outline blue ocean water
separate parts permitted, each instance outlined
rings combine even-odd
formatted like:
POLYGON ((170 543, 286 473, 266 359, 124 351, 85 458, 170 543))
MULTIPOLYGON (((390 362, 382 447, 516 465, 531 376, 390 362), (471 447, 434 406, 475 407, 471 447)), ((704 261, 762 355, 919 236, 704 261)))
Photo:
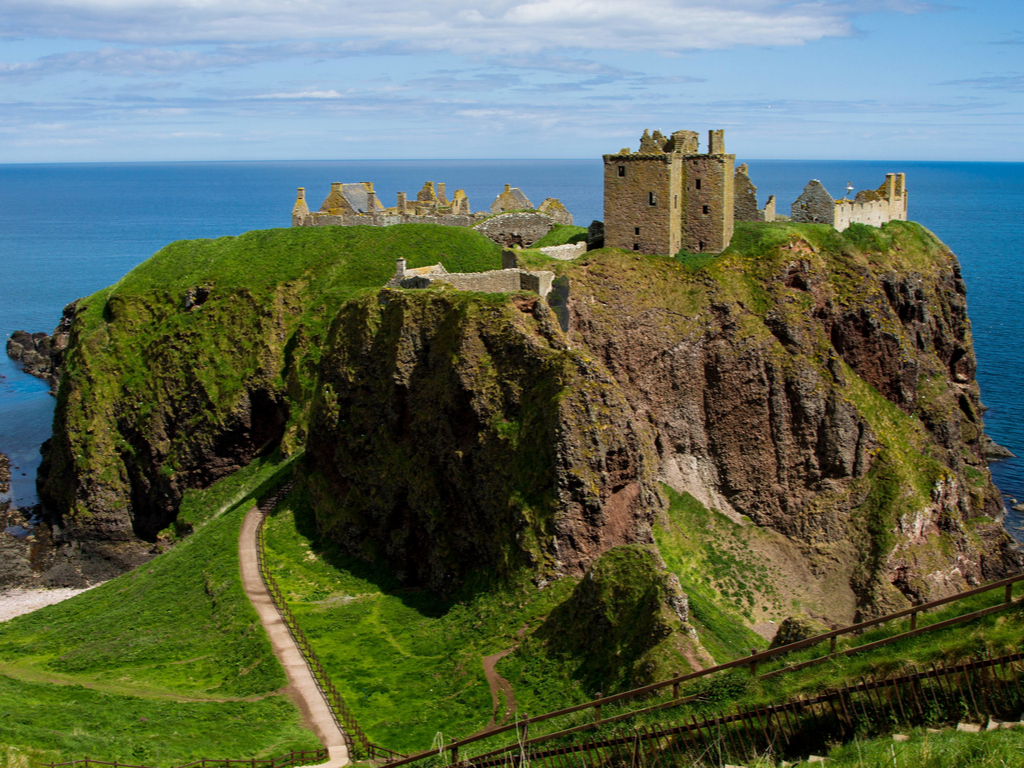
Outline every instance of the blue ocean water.
MULTIPOLYGON (((213 238, 258 229, 289 226, 297 186, 305 187, 312 207, 325 197, 332 181, 372 181, 384 205, 393 205, 398 190, 413 196, 427 180, 446 183, 448 192, 465 188, 474 210, 485 209, 507 182, 522 189, 536 205, 548 196, 560 198, 581 225, 602 217, 602 163, 597 159, 569 161, 368 161, 99 164, 63 165, 0 165, 0 342, 16 329, 52 331, 65 304, 110 284, 165 244, 178 239, 213 238)), ((851 181, 856 189, 877 188, 887 172, 906 172, 911 218, 931 229, 959 255, 968 289, 968 297, 988 432, 994 439, 1024 457, 1024 395, 1020 390, 1024 315, 1014 306, 1024 293, 1021 245, 1024 240, 1024 163, 879 162, 746 160, 762 201, 774 193, 783 214, 811 177, 819 179, 837 197, 851 181)), ((20 506, 35 503, 34 475, 39 463, 38 447, 49 434, 53 403, 45 384, 20 372, 17 365, 0 353, 0 449, 13 459, 12 496, 20 506)), ((991 466, 998 485, 1007 497, 1024 500, 1024 458, 997 462, 991 466)), ((1006 527, 1024 541, 1024 517, 1011 514, 1006 527)))

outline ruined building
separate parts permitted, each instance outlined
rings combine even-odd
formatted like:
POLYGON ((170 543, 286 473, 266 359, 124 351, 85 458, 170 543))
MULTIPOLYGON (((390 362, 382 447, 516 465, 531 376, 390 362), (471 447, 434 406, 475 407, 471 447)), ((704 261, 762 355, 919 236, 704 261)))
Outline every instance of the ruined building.
POLYGON ((812 180, 806 186, 803 192, 792 205, 790 218, 794 221, 832 224, 838 231, 843 231, 853 223, 862 223, 878 227, 890 220, 907 220, 908 196, 905 183, 905 174, 888 173, 884 183, 876 190, 861 190, 852 201, 846 198, 837 200, 832 198, 820 181, 812 180))
POLYGON ((652 254, 674 254, 681 250, 718 253, 727 247, 732 237, 734 216, 734 173, 735 155, 725 154, 723 130, 711 130, 709 134, 708 153, 700 154, 698 134, 692 131, 676 131, 667 140, 658 130, 651 134, 645 130, 637 153, 624 148, 618 154, 604 155, 604 219, 605 245, 652 254))
POLYGON ((757 209, 757 188, 750 179, 748 166, 744 163, 736 168, 734 179, 734 221, 769 222, 776 220, 776 204, 774 195, 769 196, 764 209, 757 209))
POLYGON ((457 190, 449 200, 444 183, 435 184, 428 180, 413 200, 399 191, 395 207, 385 208, 378 198, 371 182, 346 183, 336 182, 331 185, 331 190, 317 211, 310 212, 305 195, 305 188, 299 188, 292 214, 292 226, 351 226, 355 225, 384 226, 415 222, 475 228, 502 245, 529 245, 547 233, 556 223, 572 225, 572 214, 556 198, 547 198, 536 210, 522 191, 507 184, 488 211, 472 213, 468 198, 463 190, 457 190))
MULTIPOLYGON (((658 131, 644 131, 637 153, 624 148, 618 154, 604 155, 604 245, 645 253, 674 255, 680 251, 719 253, 729 245, 735 221, 770 222, 787 218, 776 213, 776 198, 770 195, 764 208, 757 208, 757 189, 749 177, 746 163, 735 168, 735 155, 725 154, 723 130, 709 130, 707 153, 700 154, 696 131, 677 131, 667 139, 658 131)), ((792 221, 826 223, 841 231, 854 222, 879 226, 890 220, 907 218, 907 193, 904 174, 887 174, 885 183, 876 190, 859 191, 854 200, 832 198, 818 180, 811 181, 792 206, 792 221)))

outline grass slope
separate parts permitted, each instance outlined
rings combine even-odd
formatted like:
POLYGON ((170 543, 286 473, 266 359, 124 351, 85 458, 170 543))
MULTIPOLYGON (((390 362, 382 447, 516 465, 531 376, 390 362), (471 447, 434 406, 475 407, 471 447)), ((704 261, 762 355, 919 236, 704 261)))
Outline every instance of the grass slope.
POLYGON ((250 758, 278 755, 293 749, 317 749, 317 738, 302 726, 300 714, 281 690, 287 681, 241 585, 237 555, 240 524, 246 510, 281 469, 279 461, 261 459, 203 494, 187 499, 187 512, 198 528, 195 533, 150 563, 72 599, 0 624, 0 744, 38 760, 64 760, 86 757, 166 766, 206 757, 250 758))
MULTIPOLYGON (((492 715, 492 699, 481 658, 514 647, 521 627, 534 628, 551 609, 566 598, 576 581, 567 578, 540 591, 527 580, 502 586, 481 580, 446 601, 425 590, 399 589, 397 580, 388 572, 341 555, 318 537, 309 501, 296 492, 287 498, 265 525, 269 564, 299 621, 339 690, 372 740, 394 750, 410 752, 429 748, 437 733, 462 738, 486 726, 492 715)), ((535 683, 548 692, 543 702, 583 700, 570 681, 553 675, 535 683)), ((541 705, 536 691, 517 683, 515 691, 520 708, 541 705)))
MULTIPOLYGON (((396 257, 405 257, 412 268, 441 262, 449 272, 471 272, 500 268, 500 248, 472 230, 423 224, 388 227, 325 227, 266 230, 212 240, 180 241, 167 246, 113 285, 80 301, 55 414, 55 439, 49 459, 53 467, 42 490, 48 505, 69 517, 89 518, 103 505, 105 512, 118 512, 133 495, 125 480, 131 472, 148 473, 147 484, 160 506, 160 491, 173 497, 172 480, 183 487, 204 485, 218 478, 217 471, 196 457, 209 452, 202 439, 220 433, 231 423, 247 392, 261 391, 288 411, 286 449, 300 448, 322 344, 340 305, 360 291, 377 290, 394 274, 396 257), (76 488, 72 478, 80 478, 83 485, 108 491, 90 496, 76 488)), ((162 529, 169 519, 153 523, 162 529)))

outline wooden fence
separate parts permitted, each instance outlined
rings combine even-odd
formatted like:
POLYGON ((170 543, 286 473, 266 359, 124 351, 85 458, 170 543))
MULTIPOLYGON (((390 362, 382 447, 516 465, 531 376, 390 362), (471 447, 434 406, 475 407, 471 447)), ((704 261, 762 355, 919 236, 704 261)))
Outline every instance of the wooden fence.
MULTIPOLYGON (((203 759, 174 767, 177 768, 230 768, 234 766, 241 768, 293 768, 299 766, 325 762, 329 757, 327 749, 321 748, 317 750, 301 751, 293 751, 277 758, 240 760, 222 759, 203 759)), ((67 766, 76 766, 82 768, 93 766, 113 766, 113 768, 150 768, 146 766, 139 766, 122 762, 108 762, 85 758, 83 759, 60 763, 37 763, 48 768, 61 768, 67 766)))
MULTIPOLYGON (((798 664, 788 666, 760 675, 762 679, 802 669, 828 660, 838 654, 848 656, 975 619, 1024 604, 1024 600, 1013 600, 1012 591, 1015 584, 1024 580, 1024 573, 1016 576, 877 618, 840 628, 777 648, 759 652, 755 651, 749 656, 696 672, 685 674, 628 691, 559 710, 539 715, 452 742, 438 749, 432 749, 409 757, 388 760, 390 768, 415 762, 448 752, 457 756, 461 747, 505 733, 510 734, 530 725, 590 709, 595 711, 595 723, 612 723, 655 711, 679 706, 693 700, 696 696, 680 698, 680 684, 739 667, 747 667, 752 676, 758 676, 759 665, 767 660, 829 641, 829 654, 798 664), (995 605, 926 626, 917 626, 918 615, 938 607, 995 590, 1003 590, 1003 599, 995 605), (907 631, 873 642, 836 651, 836 639, 842 636, 859 634, 870 628, 909 617, 910 627, 907 631), (602 718, 602 707, 657 693, 671 686, 672 699, 642 709, 634 710, 609 718, 602 718)), ((594 728, 594 722, 555 732, 543 738, 555 738, 594 728)), ((511 749, 519 746, 518 742, 502 749, 511 749)))
POLYGON ((301 652, 340 729, 345 733, 353 752, 371 759, 397 760, 406 756, 371 742, 329 677, 308 639, 299 625, 284 596, 267 565, 263 524, 267 515, 272 512, 280 501, 293 488, 290 481, 257 507, 262 515, 257 528, 257 556, 260 573, 269 594, 301 652))
POLYGON ((753 709, 737 706, 710 717, 691 715, 688 721, 636 726, 631 730, 538 749, 537 744, 553 739, 553 735, 530 739, 522 722, 517 743, 459 762, 457 752, 450 755, 451 762, 470 768, 529 765, 535 768, 578 768, 625 765, 650 767, 718 765, 732 761, 749 761, 761 756, 792 759, 827 749, 828 743, 853 737, 878 735, 895 727, 929 725, 969 720, 982 723, 989 718, 1019 720, 1024 707, 1024 652, 991 659, 977 659, 948 667, 936 667, 879 679, 862 679, 852 685, 753 709))

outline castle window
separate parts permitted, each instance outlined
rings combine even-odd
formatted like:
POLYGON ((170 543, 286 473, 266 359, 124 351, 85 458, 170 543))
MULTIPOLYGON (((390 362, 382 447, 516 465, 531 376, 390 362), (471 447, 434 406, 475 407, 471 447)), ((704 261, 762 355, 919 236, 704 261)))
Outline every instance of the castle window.
POLYGON ((639 245, 638 243, 634 243, 633 245, 633 249, 634 251, 638 251, 639 249, 639 245))
POLYGON ((709 210, 709 206, 705 205, 704 207, 703 205, 703 214, 707 215, 710 211, 709 210))
POLYGON ((705 242, 701 240, 701 241, 698 242, 698 250, 699 252, 703 252, 705 247, 705 242))
POLYGON ((653 206, 657 205, 657 197, 655 192, 649 192, 649 205, 653 206))
POLYGON ((640 234, 640 229, 639 227, 635 227, 635 234, 638 235, 640 234))
POLYGON ((619 177, 623 177, 626 175, 625 172, 626 171, 625 166, 620 165, 619 167, 618 165, 618 175, 619 177))
POLYGON ((695 181, 695 189, 700 190, 701 188, 701 180, 702 179, 698 178, 695 181))

